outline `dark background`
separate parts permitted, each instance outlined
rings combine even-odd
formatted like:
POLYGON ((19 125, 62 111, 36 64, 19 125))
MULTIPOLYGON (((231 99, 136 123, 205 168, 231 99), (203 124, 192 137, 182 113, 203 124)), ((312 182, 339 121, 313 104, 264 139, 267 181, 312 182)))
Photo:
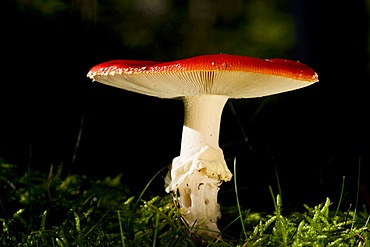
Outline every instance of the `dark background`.
MULTIPOLYGON (((6 162, 16 164, 21 168, 48 170, 51 164, 64 164, 66 172, 86 174, 95 180, 123 173, 123 181, 134 191, 140 191, 157 171, 167 166, 179 154, 183 115, 183 106, 180 100, 167 100, 144 96, 92 82, 86 75, 90 68, 96 64, 113 59, 135 59, 167 61, 205 54, 225 53, 266 58, 276 57, 298 60, 312 67, 319 75, 320 82, 300 90, 258 99, 230 100, 224 109, 221 126, 220 143, 231 171, 235 157, 237 162, 237 176, 241 203, 245 206, 257 210, 271 209, 273 205, 269 189, 270 185, 276 194, 280 183, 286 205, 318 204, 328 196, 335 202, 339 199, 343 175, 346 179, 345 186, 344 210, 355 203, 360 169, 360 182, 359 201, 370 206, 369 129, 369 98, 368 94, 369 74, 369 1, 336 1, 332 4, 317 0, 266 0, 202 1, 139 0, 133 1, 63 0, 15 0, 2 3, 1 25, 2 69, 0 85, 0 156, 6 162)), ((234 205, 233 181, 222 185, 219 195, 221 204, 234 205)), ((159 177, 150 189, 155 193, 164 194, 163 180, 159 177)))

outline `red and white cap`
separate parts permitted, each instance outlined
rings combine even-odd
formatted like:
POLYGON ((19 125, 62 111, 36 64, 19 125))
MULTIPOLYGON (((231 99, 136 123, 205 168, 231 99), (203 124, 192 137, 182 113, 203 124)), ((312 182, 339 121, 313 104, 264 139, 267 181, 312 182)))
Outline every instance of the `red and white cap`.
POLYGON ((88 72, 87 76, 95 81, 112 86, 138 93, 163 98, 175 98, 187 96, 193 96, 205 94, 228 96, 230 98, 250 98, 266 96, 297 89, 310 85, 318 81, 318 76, 313 69, 297 61, 282 59, 264 59, 242 56, 223 54, 217 54, 213 55, 205 55, 169 62, 144 61, 128 60, 114 60, 102 63, 95 66, 88 72))

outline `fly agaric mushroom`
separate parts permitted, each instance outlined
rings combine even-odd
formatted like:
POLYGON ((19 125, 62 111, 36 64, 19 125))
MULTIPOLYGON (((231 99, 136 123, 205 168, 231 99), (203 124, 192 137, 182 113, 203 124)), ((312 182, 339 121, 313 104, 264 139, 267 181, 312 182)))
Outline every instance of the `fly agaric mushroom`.
POLYGON ((180 155, 173 159, 172 166, 166 184, 166 191, 179 196, 178 200, 182 214, 188 225, 198 232, 207 231, 209 235, 215 236, 219 233, 217 222, 221 215, 217 197, 219 187, 223 181, 231 181, 232 175, 225 161, 223 152, 219 146, 219 135, 221 116, 224 106, 229 98, 250 98, 266 96, 302 88, 312 84, 318 81, 318 75, 309 67, 299 62, 282 59, 263 59, 241 56, 222 54, 199 56, 170 62, 115 60, 96 65, 86 75, 94 81, 130 91, 160 98, 182 98, 184 102, 184 122, 182 135, 180 155))

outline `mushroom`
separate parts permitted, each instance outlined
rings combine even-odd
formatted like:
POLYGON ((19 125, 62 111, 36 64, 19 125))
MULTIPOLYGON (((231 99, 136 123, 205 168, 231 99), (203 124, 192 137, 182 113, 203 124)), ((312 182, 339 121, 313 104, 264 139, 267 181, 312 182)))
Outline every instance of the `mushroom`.
POLYGON ((219 136, 221 116, 224 107, 228 99, 261 97, 293 90, 305 87, 318 81, 318 75, 309 67, 296 61, 281 59, 264 59, 242 56, 223 54, 210 54, 169 62, 122 60, 114 60, 99 64, 91 68, 87 75, 94 81, 141 94, 163 98, 181 98, 184 103, 184 119, 180 155, 174 158, 165 182, 166 192, 173 192, 180 206, 182 215, 188 226, 195 231, 215 236, 220 233, 216 223, 221 216, 220 208, 217 200, 217 196, 221 183, 232 179, 232 175, 225 161, 222 149, 219 146, 219 136))

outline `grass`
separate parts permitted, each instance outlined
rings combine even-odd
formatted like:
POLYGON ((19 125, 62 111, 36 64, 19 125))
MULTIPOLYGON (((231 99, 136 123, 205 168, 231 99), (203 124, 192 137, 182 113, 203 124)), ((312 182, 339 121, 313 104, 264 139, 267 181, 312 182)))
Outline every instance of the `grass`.
MULTIPOLYGON (((132 195, 127 186, 122 183, 120 175, 102 180, 92 181, 85 176, 64 173, 62 164, 56 167, 51 166, 49 173, 29 170, 21 174, 15 165, 0 162, 0 246, 162 246, 336 246, 370 246, 369 214, 365 207, 340 211, 339 206, 334 207, 329 198, 320 204, 312 207, 305 205, 305 212, 283 212, 283 200, 270 189, 275 208, 274 212, 252 212, 239 204, 236 178, 234 180, 237 205, 231 208, 221 208, 223 215, 228 215, 232 220, 223 230, 230 228, 240 229, 231 234, 221 233, 221 238, 209 239, 192 233, 185 225, 171 195, 151 195, 148 191, 152 181, 159 178, 157 173, 138 196, 132 195)), ((234 178, 236 170, 234 165, 234 178)))

